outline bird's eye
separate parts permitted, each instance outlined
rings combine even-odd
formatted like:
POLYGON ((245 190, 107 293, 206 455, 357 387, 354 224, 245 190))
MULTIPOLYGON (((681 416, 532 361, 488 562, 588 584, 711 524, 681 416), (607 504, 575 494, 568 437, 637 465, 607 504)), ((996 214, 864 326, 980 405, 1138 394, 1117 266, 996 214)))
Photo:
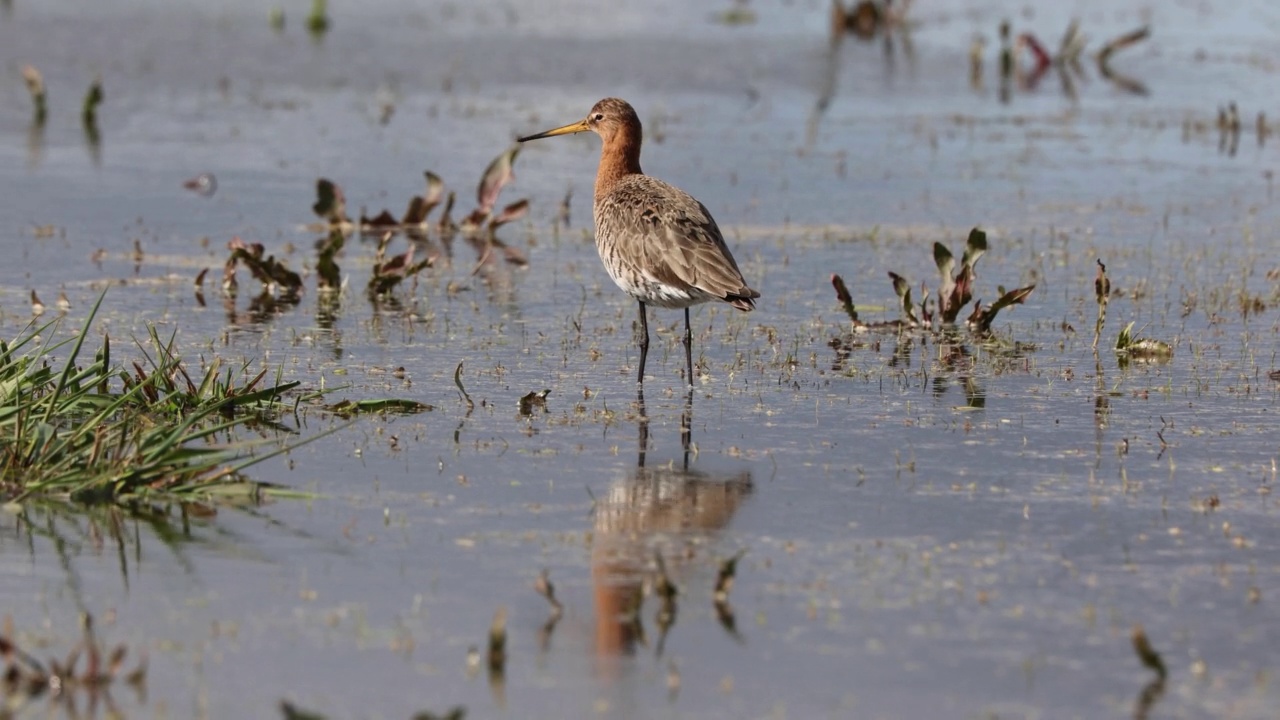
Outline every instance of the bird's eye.
POLYGON ((603 121, 604 117, 603 113, 595 113, 591 119, 594 122, 598 122, 603 121))

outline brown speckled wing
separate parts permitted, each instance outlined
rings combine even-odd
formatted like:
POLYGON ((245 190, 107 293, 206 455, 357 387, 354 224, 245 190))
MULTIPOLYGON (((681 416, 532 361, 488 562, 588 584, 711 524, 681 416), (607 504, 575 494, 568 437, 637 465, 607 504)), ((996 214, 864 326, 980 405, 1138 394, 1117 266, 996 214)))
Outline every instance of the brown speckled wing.
POLYGON ((696 289, 743 310, 751 310, 759 293, 748 287, 715 222, 706 208, 695 199, 677 188, 649 176, 632 175, 619 182, 597 207, 597 235, 616 246, 606 249, 635 269, 642 268, 659 281, 681 290, 696 289))

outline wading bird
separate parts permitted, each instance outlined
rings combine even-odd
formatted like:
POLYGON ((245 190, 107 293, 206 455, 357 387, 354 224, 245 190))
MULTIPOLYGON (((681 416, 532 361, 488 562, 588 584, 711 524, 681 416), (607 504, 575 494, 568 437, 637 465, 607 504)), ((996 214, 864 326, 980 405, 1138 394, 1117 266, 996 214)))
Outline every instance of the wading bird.
POLYGON ((639 162, 642 138, 641 123, 631 105, 618 98, 606 98, 596 103, 584 120, 519 139, 523 142, 546 137, 590 131, 599 135, 603 142, 594 193, 595 242, 604 267, 616 284, 639 302, 640 329, 638 381, 642 386, 649 342, 646 305, 685 310, 686 382, 693 384, 692 343, 689 306, 717 299, 744 311, 752 310, 760 293, 748 287, 713 218, 705 206, 684 191, 643 173, 639 162))

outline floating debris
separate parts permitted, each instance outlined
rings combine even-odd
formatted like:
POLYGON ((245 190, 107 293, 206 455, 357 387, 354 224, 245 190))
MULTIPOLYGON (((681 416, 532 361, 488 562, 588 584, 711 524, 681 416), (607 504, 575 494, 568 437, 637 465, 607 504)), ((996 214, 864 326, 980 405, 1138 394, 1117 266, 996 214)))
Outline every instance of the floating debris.
POLYGON ((380 399, 344 400, 334 404, 326 405, 325 409, 343 418, 349 418, 359 414, 377 413, 382 414, 416 414, 434 410, 434 406, 410 399, 394 398, 383 398, 380 399))
POLYGON ((211 197, 216 193, 217 187, 216 177, 211 173, 203 173, 195 177, 187 180, 182 183, 183 188, 194 192, 204 197, 211 197))

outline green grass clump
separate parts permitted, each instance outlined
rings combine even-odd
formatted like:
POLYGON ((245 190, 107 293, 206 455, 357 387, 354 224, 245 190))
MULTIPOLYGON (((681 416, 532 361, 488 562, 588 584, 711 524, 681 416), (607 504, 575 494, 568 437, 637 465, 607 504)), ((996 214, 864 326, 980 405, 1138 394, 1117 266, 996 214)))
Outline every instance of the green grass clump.
POLYGON ((128 368, 112 365, 110 339, 105 337, 92 362, 80 367, 78 360, 101 302, 100 297, 76 337, 50 345, 57 320, 39 327, 30 326, 11 343, 0 341, 0 502, 15 502, 38 497, 59 497, 81 502, 125 502, 142 499, 197 499, 229 494, 257 494, 271 489, 245 480, 242 470, 298 446, 278 446, 258 455, 253 452, 273 443, 273 436, 235 442, 233 430, 247 426, 270 427, 272 436, 285 429, 272 419, 296 407, 302 396, 287 404, 282 395, 298 386, 298 382, 263 383, 267 370, 251 377, 247 366, 224 371, 216 358, 195 382, 174 349, 173 338, 164 343, 150 326, 148 344, 138 343, 143 357, 128 368), (52 354, 70 345, 61 369, 50 365, 52 354))

